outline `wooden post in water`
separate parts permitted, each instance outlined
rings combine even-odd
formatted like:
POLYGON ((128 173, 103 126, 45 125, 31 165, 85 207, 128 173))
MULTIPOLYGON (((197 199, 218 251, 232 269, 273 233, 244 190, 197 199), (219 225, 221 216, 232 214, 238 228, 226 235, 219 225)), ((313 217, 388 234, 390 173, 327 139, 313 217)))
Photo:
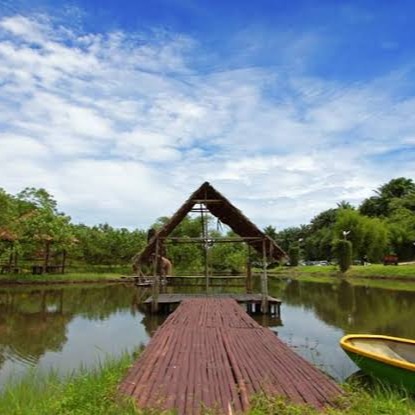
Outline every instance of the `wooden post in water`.
POLYGON ((267 263, 266 244, 266 240, 264 237, 262 246, 263 256, 263 268, 261 276, 261 292, 262 296, 261 307, 261 313, 266 314, 268 310, 268 291, 267 270, 267 263))
POLYGON ((14 244, 12 241, 10 244, 10 252, 8 264, 8 272, 12 273, 12 270, 14 258, 14 244))
POLYGON ((252 293, 252 288, 253 290, 252 283, 252 278, 251 259, 251 248, 249 244, 247 244, 248 250, 248 255, 246 267, 246 293, 252 293))
POLYGON ((43 272, 46 273, 48 272, 49 261, 50 255, 50 247, 51 241, 46 239, 45 244, 44 263, 43 268, 43 272))
POLYGON ((158 263, 159 261, 159 240, 157 237, 156 242, 155 251, 155 255, 153 263, 153 275, 152 298, 152 303, 151 310, 152 308, 152 313, 157 313, 159 304, 158 305, 159 289, 158 263))
POLYGON ((64 274, 65 272, 66 261, 67 253, 66 249, 64 249, 62 253, 62 258, 61 269, 61 273, 64 274))
POLYGON ((201 216, 202 234, 203 238, 204 260, 204 264, 205 284, 205 288, 207 294, 209 290, 209 280, 208 259, 208 237, 207 224, 207 220, 208 218, 204 216, 203 208, 201 206, 201 216))

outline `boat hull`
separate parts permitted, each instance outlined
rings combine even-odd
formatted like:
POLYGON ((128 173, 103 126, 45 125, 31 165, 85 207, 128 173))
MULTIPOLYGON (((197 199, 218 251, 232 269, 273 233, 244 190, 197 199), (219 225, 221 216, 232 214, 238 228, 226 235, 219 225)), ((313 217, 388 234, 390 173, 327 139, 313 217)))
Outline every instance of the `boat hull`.
POLYGON ((345 350, 347 354, 360 369, 367 374, 382 381, 384 381, 390 384, 402 387, 411 392, 415 392, 415 372, 387 364, 365 356, 345 350))
POLYGON ((394 338, 386 336, 364 335, 350 335, 344 337, 340 342, 341 347, 356 365, 365 373, 384 382, 404 388, 411 393, 415 393, 415 365, 414 361, 415 353, 415 341, 407 339, 394 338), (379 349, 365 347, 365 342, 379 345, 384 344, 386 346, 392 344, 394 349, 396 347, 406 348, 406 352, 410 360, 406 360, 390 351, 388 356, 388 351, 385 347, 383 352, 379 349))

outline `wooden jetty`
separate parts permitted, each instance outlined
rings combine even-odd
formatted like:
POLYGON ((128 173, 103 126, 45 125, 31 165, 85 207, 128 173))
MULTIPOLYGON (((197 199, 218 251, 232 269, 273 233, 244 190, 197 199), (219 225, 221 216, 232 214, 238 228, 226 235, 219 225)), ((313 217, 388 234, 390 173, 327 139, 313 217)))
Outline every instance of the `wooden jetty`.
POLYGON ((257 324, 233 299, 207 298, 196 298, 183 300, 177 310, 169 316, 162 326, 155 333, 146 349, 131 369, 120 386, 120 392, 134 398, 139 408, 162 410, 174 410, 179 414, 198 414, 209 408, 216 413, 232 414, 245 412, 249 409, 252 397, 260 392, 272 396, 282 396, 293 403, 308 405, 320 409, 329 406, 335 406, 336 399, 342 392, 337 384, 285 345, 272 331, 257 324))
MULTIPOLYGON (((158 299, 159 308, 161 312, 171 312, 180 303, 186 300, 198 298, 199 299, 210 299, 214 298, 221 299, 234 299, 237 303, 246 305, 246 308, 249 313, 259 313, 263 311, 261 309, 263 297, 261 294, 250 294, 242 293, 238 294, 230 293, 214 293, 210 294, 200 293, 172 293, 168 294, 159 294, 158 299)), ((280 317, 281 300, 268 296, 267 301, 268 310, 267 310, 266 314, 272 315, 280 317)), ((151 295, 144 302, 145 305, 150 308, 153 302, 151 295)))

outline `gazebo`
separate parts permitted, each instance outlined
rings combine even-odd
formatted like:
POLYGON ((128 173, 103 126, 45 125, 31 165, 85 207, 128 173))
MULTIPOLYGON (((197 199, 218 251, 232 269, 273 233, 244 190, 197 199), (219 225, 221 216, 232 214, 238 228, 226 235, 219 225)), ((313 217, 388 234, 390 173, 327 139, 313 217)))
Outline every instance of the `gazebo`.
POLYGON ((18 256, 17 252, 15 248, 15 244, 18 238, 16 234, 8 229, 4 228, 0 230, 0 241, 4 242, 10 246, 10 252, 8 260, 6 264, 0 264, 0 273, 16 273, 20 271, 17 264, 18 256))
MULTIPOLYGON (((158 298, 160 287, 160 282, 158 273, 160 257, 166 243, 194 243, 203 244, 205 255, 204 268, 206 292, 209 288, 208 259, 208 246, 214 243, 246 243, 250 251, 252 249, 261 255, 262 261, 261 286, 262 301, 261 308, 263 313, 268 307, 268 294, 267 267, 270 262, 280 261, 287 256, 277 243, 263 232, 226 198, 209 183, 205 182, 191 195, 163 227, 156 232, 149 240, 147 246, 133 258, 133 264, 137 270, 142 263, 153 263, 153 278, 152 309, 157 312, 158 306, 158 298), (190 212, 201 214, 201 237, 191 238, 171 237, 170 235, 173 231, 190 212), (212 214, 231 229, 239 237, 225 237, 213 238, 208 235, 207 228, 207 213, 212 214)), ((252 278, 250 264, 247 268, 246 281, 246 292, 252 292, 252 278)))

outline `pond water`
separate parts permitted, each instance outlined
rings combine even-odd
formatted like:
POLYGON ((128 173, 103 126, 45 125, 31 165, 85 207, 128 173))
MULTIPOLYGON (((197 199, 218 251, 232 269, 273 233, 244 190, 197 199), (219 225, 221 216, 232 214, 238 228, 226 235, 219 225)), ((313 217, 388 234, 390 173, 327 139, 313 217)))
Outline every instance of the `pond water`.
MULTIPOLYGON (((63 373, 76 369, 82 364, 88 366, 95 365, 108 355, 118 355, 126 350, 131 350, 146 343, 162 321, 164 317, 152 317, 146 314, 140 305, 142 298, 146 298, 147 292, 127 284, 40 286, 0 286, 0 389, 10 377, 15 378, 35 367, 44 370, 53 368, 63 373)), ((337 379, 342 381, 357 369, 338 346, 339 339, 346 333, 373 333, 415 338, 415 284, 413 292, 351 285, 347 282, 321 283, 302 282, 286 280, 271 280, 269 294, 282 299, 281 320, 265 317, 256 317, 258 322, 267 326, 299 353, 337 379)))

